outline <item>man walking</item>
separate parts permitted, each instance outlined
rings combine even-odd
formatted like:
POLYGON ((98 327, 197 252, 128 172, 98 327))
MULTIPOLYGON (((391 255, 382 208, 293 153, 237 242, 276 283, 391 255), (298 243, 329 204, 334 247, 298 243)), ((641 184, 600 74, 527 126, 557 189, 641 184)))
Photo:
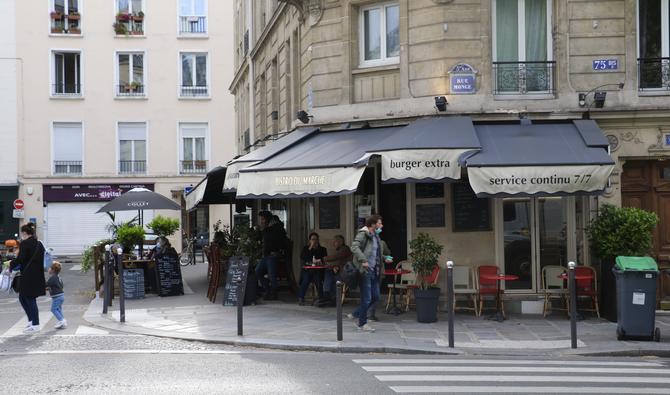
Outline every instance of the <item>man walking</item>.
POLYGON ((352 251, 354 259, 354 263, 359 270, 361 277, 359 283, 361 298, 361 303, 357 309, 358 315, 358 329, 363 331, 374 332, 374 330, 367 322, 367 313, 369 308, 379 299, 380 291, 379 284, 380 272, 382 269, 382 246, 378 234, 382 226, 382 218, 378 215, 370 215, 365 220, 365 226, 359 230, 352 244, 352 251))

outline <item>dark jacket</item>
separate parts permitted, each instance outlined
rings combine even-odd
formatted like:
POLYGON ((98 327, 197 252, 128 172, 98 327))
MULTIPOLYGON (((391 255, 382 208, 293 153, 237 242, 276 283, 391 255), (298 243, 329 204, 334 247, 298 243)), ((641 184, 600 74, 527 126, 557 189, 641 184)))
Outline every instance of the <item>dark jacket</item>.
POLYGON ((313 257, 317 259, 322 259, 327 256, 327 252, 326 248, 319 245, 315 249, 311 249, 307 246, 303 247, 301 254, 301 261, 303 265, 311 265, 313 257))
POLYGON ((44 248, 35 237, 30 237, 20 243, 20 247, 19 254, 16 259, 12 260, 10 264, 10 269, 13 270, 20 265, 21 269, 21 277, 19 294, 25 296, 33 298, 46 295, 46 284, 44 274, 44 248))
POLYGON ((379 248, 378 248, 376 269, 379 275, 384 267, 384 255, 392 255, 386 243, 375 234, 374 235, 370 233, 367 227, 362 227, 357 233, 352 244, 351 251, 353 255, 353 264, 359 269, 361 273, 365 273, 368 270, 362 267, 362 263, 368 261, 368 256, 371 254, 373 246, 372 238, 376 237, 379 243, 379 248))
POLYGON ((271 220, 269 224, 262 231, 262 238, 263 256, 267 256, 274 255, 285 249, 287 238, 285 230, 282 221, 271 220))
POLYGON ((49 288, 49 293, 51 297, 56 296, 64 293, 63 288, 63 283, 59 276, 56 274, 52 274, 47 281, 47 285, 49 288))

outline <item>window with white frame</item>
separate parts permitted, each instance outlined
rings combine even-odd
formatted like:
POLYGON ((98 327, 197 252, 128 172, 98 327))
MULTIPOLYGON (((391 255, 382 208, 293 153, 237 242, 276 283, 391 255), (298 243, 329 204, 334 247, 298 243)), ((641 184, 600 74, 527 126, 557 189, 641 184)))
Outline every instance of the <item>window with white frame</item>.
POLYGON ((400 48, 399 25, 399 5, 395 3, 383 3, 365 7, 361 7, 359 21, 360 64, 362 67, 398 63, 399 62, 400 48))
POLYGON ((55 96, 80 96, 82 92, 81 88, 81 56, 80 52, 70 51, 52 51, 52 63, 53 61, 52 72, 53 72, 51 93, 55 96))
POLYGON ((208 82, 208 57, 207 53, 180 53, 181 69, 181 80, 180 95, 185 97, 209 96, 208 82))
POLYGON ((207 0, 180 0, 179 31, 182 34, 207 34, 207 0))
POLYGON ((125 97, 128 96, 145 96, 145 80, 144 53, 140 52, 119 52, 117 55, 117 96, 125 97))
POLYGON ((493 0, 493 31, 494 35, 493 48, 494 94, 553 93, 553 74, 551 20, 551 9, 552 0, 493 0))
POLYGON ((79 4, 79 0, 52 0, 50 9, 51 33, 60 34, 81 34, 81 29, 80 22, 81 18, 79 4))
POLYGON ((207 170, 207 124, 201 123, 180 124, 180 157, 181 163, 180 168, 180 172, 184 174, 195 173, 205 173, 207 170))
POLYGON ((118 124, 119 148, 119 173, 126 174, 142 174, 146 173, 147 144, 146 143, 146 123, 142 122, 127 122, 118 124))
POLYGON ((116 34, 119 35, 144 35, 144 0, 116 0, 116 21, 113 26, 116 34))
POLYGON ((638 0, 638 35, 639 39, 638 46, 638 86, 640 90, 670 90, 670 9, 669 0, 638 0))
POLYGON ((53 122, 53 140, 52 144, 53 154, 53 173, 57 175, 81 175, 83 167, 83 144, 82 123, 75 123, 53 122))

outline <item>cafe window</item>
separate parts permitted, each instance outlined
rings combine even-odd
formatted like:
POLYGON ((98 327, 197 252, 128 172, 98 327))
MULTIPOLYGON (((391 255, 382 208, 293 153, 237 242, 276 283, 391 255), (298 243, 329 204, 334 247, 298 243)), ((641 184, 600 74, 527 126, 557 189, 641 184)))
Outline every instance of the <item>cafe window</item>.
POLYGON ((53 123, 53 140, 52 144, 53 164, 53 173, 56 175, 81 175, 83 171, 83 136, 81 123, 53 123))
POLYGON ((399 63, 400 54, 399 21, 399 5, 395 3, 384 3, 360 8, 359 15, 360 66, 365 67, 399 63))
POLYGON ((180 159, 181 163, 180 170, 181 174, 200 173, 207 173, 207 124, 180 124, 180 159))
POLYGON ((118 125, 119 141, 119 173, 126 174, 142 174, 146 173, 146 123, 121 123, 118 125))

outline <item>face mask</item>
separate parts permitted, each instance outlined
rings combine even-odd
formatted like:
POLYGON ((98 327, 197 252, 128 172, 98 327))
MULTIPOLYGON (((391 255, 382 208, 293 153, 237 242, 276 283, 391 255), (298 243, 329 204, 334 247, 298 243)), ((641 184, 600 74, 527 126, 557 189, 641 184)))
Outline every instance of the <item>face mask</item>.
POLYGON ((376 228, 375 231, 376 234, 378 235, 382 233, 382 228, 376 228))

